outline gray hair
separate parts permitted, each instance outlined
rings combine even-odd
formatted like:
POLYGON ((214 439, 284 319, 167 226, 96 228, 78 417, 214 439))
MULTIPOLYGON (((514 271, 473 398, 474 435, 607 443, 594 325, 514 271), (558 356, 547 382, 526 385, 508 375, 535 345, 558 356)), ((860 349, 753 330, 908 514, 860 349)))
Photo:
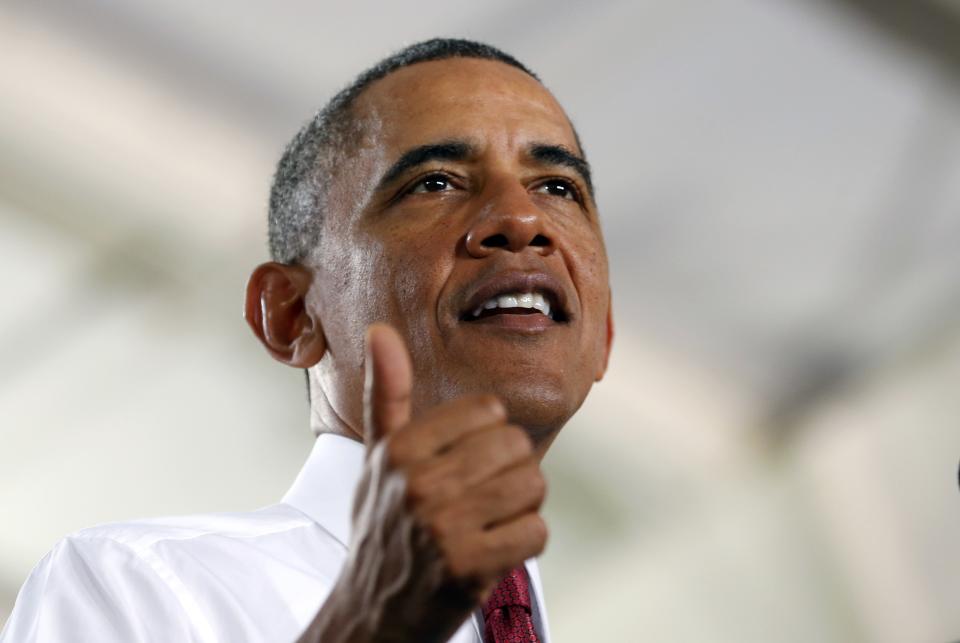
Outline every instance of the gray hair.
POLYGON ((336 161, 359 143, 363 130, 350 110, 358 96, 372 83, 399 69, 421 62, 459 57, 494 60, 516 67, 539 81, 534 73, 510 55, 487 44, 461 39, 432 39, 411 45, 384 59, 357 76, 351 84, 339 92, 311 119, 304 125, 287 146, 277 166, 270 194, 268 224, 270 254, 275 261, 292 264, 303 260, 318 243, 336 161))

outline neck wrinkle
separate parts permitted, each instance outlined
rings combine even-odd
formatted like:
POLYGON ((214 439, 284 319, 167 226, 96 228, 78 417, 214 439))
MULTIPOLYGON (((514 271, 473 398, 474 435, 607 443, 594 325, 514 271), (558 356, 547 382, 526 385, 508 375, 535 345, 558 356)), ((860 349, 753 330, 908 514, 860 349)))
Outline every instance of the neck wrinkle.
POLYGON ((355 429, 336 411, 330 403, 325 391, 316 382, 311 370, 310 385, 310 427, 316 438, 325 433, 338 435, 364 444, 362 432, 355 429))

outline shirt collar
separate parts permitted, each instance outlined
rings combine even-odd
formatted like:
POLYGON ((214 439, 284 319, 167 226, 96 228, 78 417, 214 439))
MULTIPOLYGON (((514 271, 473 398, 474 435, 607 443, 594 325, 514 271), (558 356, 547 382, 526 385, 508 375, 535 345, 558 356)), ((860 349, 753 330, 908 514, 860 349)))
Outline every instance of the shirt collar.
POLYGON ((340 435, 324 433, 317 438, 308 458, 291 487, 283 498, 283 502, 304 513, 329 532, 346 547, 349 545, 352 521, 352 511, 354 494, 361 477, 365 454, 365 447, 362 443, 340 435))

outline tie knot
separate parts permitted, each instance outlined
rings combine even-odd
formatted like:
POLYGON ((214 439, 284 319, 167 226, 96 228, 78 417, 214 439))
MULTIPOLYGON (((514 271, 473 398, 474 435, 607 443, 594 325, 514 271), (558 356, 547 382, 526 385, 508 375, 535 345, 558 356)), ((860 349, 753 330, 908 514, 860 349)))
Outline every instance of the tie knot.
POLYGON ((529 613, 531 605, 527 581, 527 576, 524 569, 520 567, 511 571, 500 581, 483 607, 484 618, 487 619, 492 612, 505 607, 521 607, 529 613))

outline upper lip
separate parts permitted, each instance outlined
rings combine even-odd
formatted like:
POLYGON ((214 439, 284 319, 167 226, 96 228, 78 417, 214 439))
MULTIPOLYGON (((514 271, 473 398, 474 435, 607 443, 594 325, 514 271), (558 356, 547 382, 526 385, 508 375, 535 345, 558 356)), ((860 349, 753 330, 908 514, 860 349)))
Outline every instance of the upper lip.
POLYGON ((542 293, 550 303, 552 310, 556 312, 555 321, 569 321, 571 317, 569 299, 563 286, 558 279, 547 273, 539 271, 526 271, 513 270, 497 273, 488 278, 480 280, 467 290, 465 303, 459 312, 462 320, 491 298, 508 293, 542 293))

